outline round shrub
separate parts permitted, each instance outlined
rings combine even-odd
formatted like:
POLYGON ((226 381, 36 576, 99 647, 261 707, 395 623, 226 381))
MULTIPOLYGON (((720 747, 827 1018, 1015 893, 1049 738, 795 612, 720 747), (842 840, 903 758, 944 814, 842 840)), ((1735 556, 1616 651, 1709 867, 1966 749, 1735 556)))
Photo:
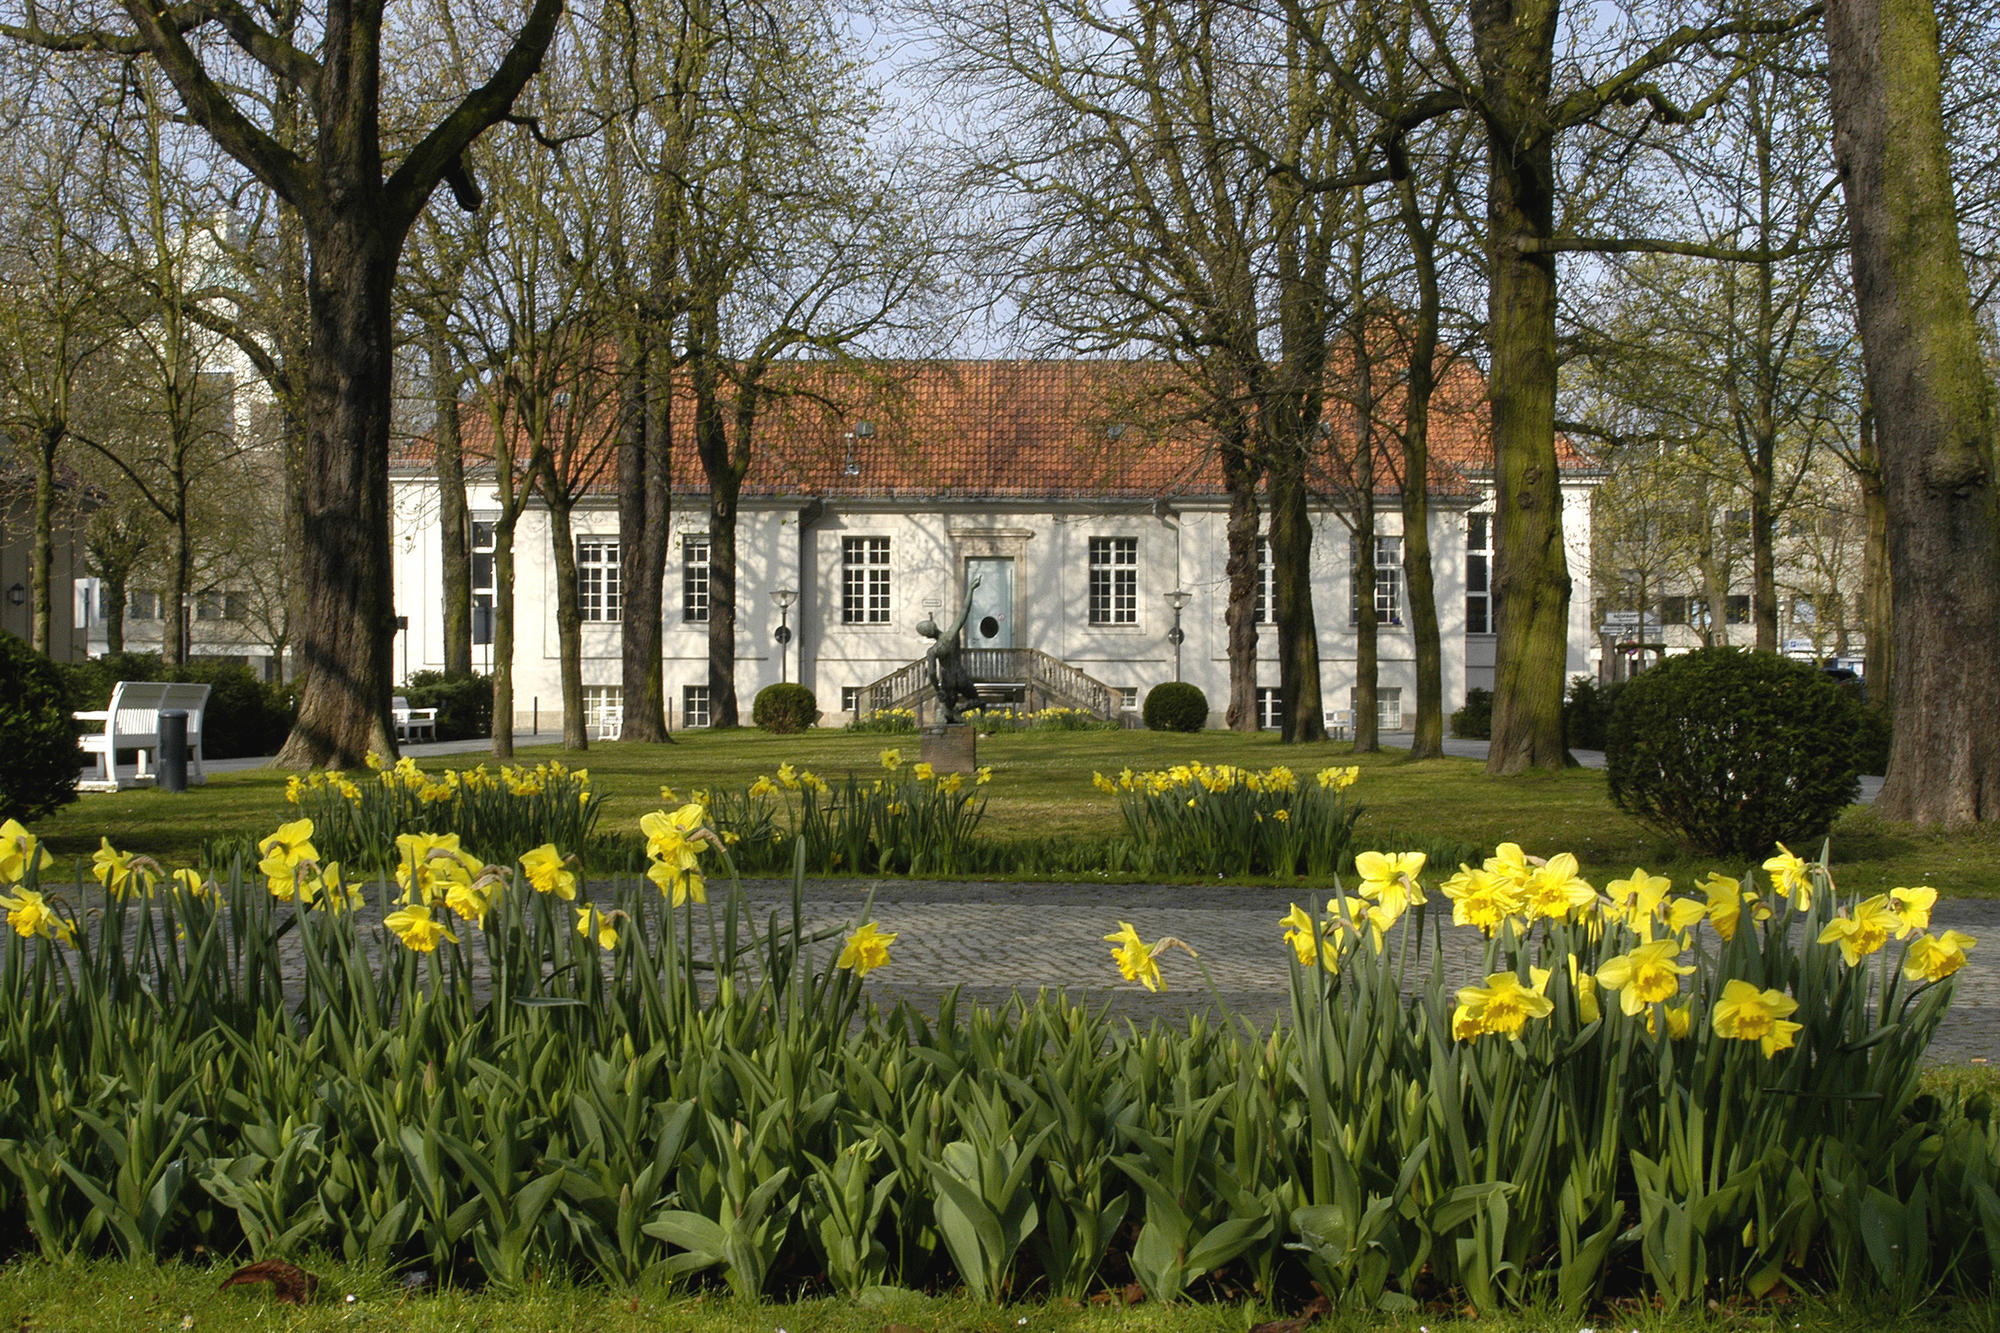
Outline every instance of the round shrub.
POLYGON ((1165 731, 1196 732, 1204 727, 1209 711, 1209 705, 1202 691, 1192 683, 1170 682, 1158 685, 1149 692, 1143 706, 1143 718, 1148 729, 1165 731))
POLYGON ((1464 706, 1452 713, 1450 719, 1451 733, 1457 739, 1490 739, 1493 702, 1493 691, 1475 687, 1467 690, 1464 706))
POLYGON ((0 631, 0 817, 31 821, 75 800, 82 760, 63 675, 53 663, 17 636, 0 631))
POLYGON ((1857 797, 1862 706, 1812 667, 1768 653, 1713 647, 1671 658, 1625 684, 1613 709, 1605 740, 1610 796, 1619 808, 1676 836, 1698 851, 1760 858, 1781 840, 1795 848, 1825 834, 1845 806, 1857 797))
POLYGON ((780 683, 766 686, 754 698, 751 720, 761 729, 776 733, 794 733, 803 731, 817 722, 819 714, 814 694, 807 686, 795 683, 780 683))
POLYGON ((474 673, 447 673, 427 670, 410 673, 402 693, 412 708, 434 708, 438 709, 436 734, 439 741, 483 738, 491 735, 493 699, 491 676, 474 673))

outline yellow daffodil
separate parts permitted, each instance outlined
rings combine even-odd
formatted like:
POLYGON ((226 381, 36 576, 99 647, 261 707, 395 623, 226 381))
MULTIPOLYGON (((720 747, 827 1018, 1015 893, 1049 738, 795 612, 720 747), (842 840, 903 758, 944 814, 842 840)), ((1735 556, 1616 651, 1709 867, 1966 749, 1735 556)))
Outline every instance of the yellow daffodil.
POLYGON ((780 763, 776 776, 779 785, 787 790, 799 790, 800 782, 795 768, 790 762, 780 763))
POLYGON ((169 881, 195 898, 205 898, 210 894, 211 886, 196 869, 182 868, 173 871, 169 881))
POLYGON ((1485 986, 1469 986, 1459 989, 1452 1024, 1454 1037, 1463 1041, 1482 1035, 1518 1036, 1528 1020, 1545 1018, 1553 1011, 1553 1004, 1542 992, 1549 974, 1542 972, 1535 986, 1524 985, 1514 972, 1496 972, 1487 977, 1485 986))
POLYGON ((880 753, 879 760, 882 768, 886 770, 893 770, 901 766, 903 759, 902 751, 898 748, 885 748, 880 753))
POLYGON ((1195 957, 1195 951, 1177 938, 1165 937, 1151 945, 1144 944, 1130 923, 1120 921, 1118 932, 1103 937, 1105 941, 1114 945, 1113 958, 1126 981, 1138 981, 1150 991, 1162 990, 1164 982, 1157 964, 1157 957, 1168 948, 1178 947, 1195 957))
POLYGON ((1819 944, 1837 944, 1848 966, 1858 965, 1861 959, 1880 950, 1897 929, 1898 918, 1886 895, 1874 895, 1857 903, 1851 916, 1844 912, 1831 920, 1818 937, 1819 944))
POLYGON ((112 895, 122 895, 126 890, 143 887, 143 883, 133 866, 133 855, 113 849, 107 837, 100 837, 100 847, 93 854, 92 876, 112 895))
POLYGON ((882 933, 875 922, 871 921, 858 928, 848 936, 836 963, 840 968, 852 970, 857 976, 864 977, 871 971, 887 964, 889 960, 889 947, 898 937, 898 933, 882 933))
POLYGON ((15 820, 11 818, 0 824, 0 885, 17 884, 26 879, 31 871, 37 873, 53 864, 53 856, 40 845, 38 839, 15 820))
POLYGON ((454 887, 467 884, 485 868, 479 858, 461 848, 459 835, 415 832, 398 835, 395 841, 400 855, 395 878, 403 890, 405 900, 433 905, 446 898, 454 887))
POLYGON ((531 886, 539 893, 552 893, 566 901, 574 900, 577 892, 576 878, 567 861, 553 843, 546 843, 520 856, 520 863, 531 886))
POLYGON ((1494 856, 1485 859, 1483 869, 1490 875, 1498 877, 1516 887, 1524 887, 1533 870, 1528 857, 1518 843, 1506 842, 1498 845, 1494 856))
POLYGON ((748 790, 748 795, 753 798, 778 795, 779 788, 770 778, 760 775, 751 785, 748 790))
POLYGON ((1564 920, 1597 901, 1595 888, 1580 877, 1578 859, 1570 853, 1557 853, 1530 873, 1522 890, 1523 906, 1529 919, 1564 920))
POLYGON ((604 914, 592 906, 580 906, 575 909, 577 913, 577 932, 587 938, 594 938, 601 949, 608 951, 613 949, 619 940, 615 920, 621 913, 604 914))
POLYGON ((1455 925, 1472 925, 1489 935, 1495 934, 1503 923, 1522 910, 1521 889, 1505 874, 1461 865, 1460 871, 1440 886, 1442 891, 1453 903, 1453 920, 1455 925))
POLYGON ((33 889, 20 887, 10 896, 0 896, 0 908, 5 910, 7 925, 23 938, 43 937, 66 944, 74 944, 74 929, 49 904, 44 895, 33 889))
POLYGON ((1967 961, 1967 952, 1978 943, 1975 938, 1957 931, 1948 929, 1938 936, 1924 934, 1911 942, 1905 959, 1904 974, 1912 981, 1929 983, 1940 981, 1961 969, 1967 961))
POLYGON ((413 903, 384 916, 383 924, 398 936, 405 945, 416 952, 435 952, 441 941, 448 940, 457 943, 459 938, 444 923, 434 919, 430 908, 422 903, 413 903))
POLYGON ((292 901, 297 897, 300 880, 318 860, 318 853, 311 841, 314 827, 310 818, 287 822, 257 844, 261 858, 258 868, 266 877, 270 893, 281 901, 292 901))
POLYGON ((1602 1012, 1597 993, 1597 981, 1591 973, 1582 969, 1577 958, 1573 954, 1567 961, 1569 977, 1580 1021, 1586 1025, 1600 1020, 1602 1012))
POLYGON ((934 766, 926 762, 919 762, 912 767, 912 775, 920 782, 928 782, 933 780, 935 776, 934 766))
POLYGON ((1706 912, 1709 922, 1724 941, 1732 941, 1739 923, 1743 904, 1750 895, 1746 895, 1737 879, 1710 870, 1706 878, 1696 885, 1706 896, 1706 912))
POLYGON ((453 882, 445 892, 444 903, 462 919, 473 922, 483 927, 485 917, 491 909, 491 879, 482 879, 453 882))
POLYGON ((1357 782, 1360 774, 1359 765, 1340 768, 1330 768, 1319 770, 1315 776, 1319 786, 1337 791, 1344 790, 1357 782))
POLYGON ((1902 939, 1928 930, 1932 911, 1938 896, 1936 888, 1928 886, 1892 888, 1888 896, 1897 920, 1896 938, 1902 939))
POLYGON ((1383 853, 1364 850, 1355 857, 1355 870, 1361 881, 1356 892, 1382 907, 1392 921, 1399 918, 1413 905, 1421 905, 1427 901, 1418 881, 1428 856, 1422 852, 1383 853))
POLYGON ((1695 967, 1678 963, 1679 945, 1673 938, 1639 944, 1629 952, 1607 960, 1596 972, 1596 982, 1606 990, 1619 992, 1621 1009, 1627 1016, 1637 1014, 1645 1005, 1670 1000, 1679 993, 1680 977, 1695 972, 1695 967))
POLYGON ((1684 1003, 1677 1006, 1660 1006, 1657 1010, 1649 1008, 1645 1019, 1648 1035, 1657 1035, 1656 1013, 1665 1013, 1667 1033, 1670 1040, 1682 1040, 1688 1036, 1692 1025, 1692 1003, 1684 1003))
POLYGON ((1773 890, 1781 897, 1793 898, 1801 912, 1810 910, 1812 891, 1808 863, 1792 853, 1783 844, 1778 843, 1779 854, 1764 861, 1760 867, 1769 874, 1773 890))
POLYGON ((1759 990, 1753 983, 1739 979, 1728 981, 1713 1011, 1713 1027, 1717 1035, 1729 1039, 1760 1042, 1766 1058, 1791 1046, 1803 1024, 1787 1020, 1797 1008, 1797 999, 1773 989, 1759 990))
POLYGON ((982 786, 987 784, 992 780, 993 770, 990 766, 980 766, 975 770, 974 779, 975 786, 982 786))
POLYGON ((322 867, 313 862, 300 864, 295 880, 297 901, 301 907, 322 909, 334 912, 361 907, 364 901, 361 884, 346 882, 337 863, 329 863, 322 867))

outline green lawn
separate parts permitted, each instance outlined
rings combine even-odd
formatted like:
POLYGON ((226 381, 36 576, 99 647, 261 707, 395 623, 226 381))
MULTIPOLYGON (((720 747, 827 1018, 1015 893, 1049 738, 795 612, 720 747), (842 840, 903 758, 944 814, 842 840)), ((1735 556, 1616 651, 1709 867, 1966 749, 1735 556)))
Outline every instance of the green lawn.
MULTIPOLYGON (((964 1299, 895 1291, 858 1299, 825 1298, 763 1304, 653 1290, 617 1292, 555 1284, 512 1295, 458 1291, 411 1291, 389 1275, 306 1259, 322 1280, 315 1300, 304 1306, 276 1304, 267 1285, 216 1290, 233 1265, 87 1263, 67 1266, 29 1259, 0 1267, 0 1328, 17 1333, 452 1333, 472 1329, 501 1333, 963 1333, 1239 1333, 1264 1320, 1291 1314, 1240 1304, 1117 1305, 1108 1295, 1093 1303, 1038 1302, 989 1307, 964 1299)), ((1990 1300, 1934 1302, 1908 1317, 1806 1300, 1779 1301, 1667 1313, 1633 1301, 1579 1318, 1534 1310, 1470 1321, 1440 1309, 1374 1318, 1333 1316, 1311 1324, 1318 1333, 1365 1330, 1401 1333, 1568 1333, 1590 1327, 1647 1333, 1840 1333, 1890 1329, 1944 1332, 1991 1329, 2000 1313, 1990 1300)))
MULTIPOLYGON (((998 838, 1091 840, 1123 831, 1116 800, 1092 788, 1091 772, 1157 768, 1191 760, 1261 767, 1284 763, 1305 775, 1327 765, 1358 763, 1364 772, 1355 793, 1363 805, 1360 845, 1386 848, 1408 840, 1461 842, 1483 849, 1510 839, 1539 855, 1569 849, 1599 883, 1641 865, 1685 883, 1709 868, 1732 869, 1709 858, 1688 858, 1671 841, 1611 808, 1602 771, 1585 770, 1494 779, 1474 760, 1446 759, 1413 764, 1395 752, 1357 758, 1346 743, 1288 748, 1271 735, 1209 731, 1192 735, 1126 731, 1000 734, 980 741, 980 760, 994 769, 984 832, 998 838)), ((682 794, 700 788, 739 787, 786 761, 829 777, 876 770, 885 747, 916 759, 918 737, 850 734, 836 729, 781 737, 747 729, 734 732, 686 732, 670 747, 607 742, 579 755, 548 746, 521 750, 521 763, 556 757, 587 767, 608 801, 600 829, 633 828, 639 815, 660 805, 663 784, 682 794)), ((281 772, 214 774, 207 785, 180 796, 149 790, 87 796, 34 826, 60 858, 87 857, 104 834, 123 849, 149 853, 170 866, 191 863, 205 839, 267 833, 288 815, 281 772)), ((1951 896, 2000 897, 2000 826, 1953 835, 1916 832, 1854 806, 1835 829, 1831 848, 1842 889, 1873 892, 1899 885, 1930 883, 1951 896)), ((451 756, 448 766, 472 767, 481 755, 451 756)))

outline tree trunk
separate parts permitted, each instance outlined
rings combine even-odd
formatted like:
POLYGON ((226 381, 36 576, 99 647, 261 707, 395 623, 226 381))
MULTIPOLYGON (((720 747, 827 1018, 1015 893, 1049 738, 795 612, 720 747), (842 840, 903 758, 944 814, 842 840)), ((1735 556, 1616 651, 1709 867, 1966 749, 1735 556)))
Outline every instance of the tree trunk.
POLYGON ((1443 757, 1442 647, 1429 528, 1428 483, 1428 421, 1434 374, 1436 321, 1421 315, 1410 363, 1405 404, 1403 504, 1404 561, 1416 670, 1416 714, 1409 758, 1415 760, 1443 757))
POLYGON ((514 663, 516 597, 514 545, 516 511, 510 503, 494 528, 494 594, 492 660, 493 713, 491 731, 491 754, 500 761, 511 761, 514 757, 515 680, 514 663))
POLYGON ((1239 440, 1223 445, 1223 470, 1230 504, 1226 524, 1226 558, 1227 601, 1224 614, 1229 688, 1224 724, 1233 731, 1247 732, 1257 731, 1256 689, 1259 628, 1254 615, 1259 575, 1258 546, 1260 514, 1257 487, 1257 470, 1239 440))
POLYGON ((563 745, 566 750, 581 751, 589 749, 583 696, 581 665, 581 620, 578 599, 576 551, 571 520, 571 506, 554 481, 552 470, 544 478, 542 493, 550 508, 550 528, 555 570, 557 618, 563 715, 563 745))
POLYGON ((1312 532, 1300 450, 1294 444, 1291 456, 1271 471, 1271 557, 1274 570, 1274 610, 1279 632, 1280 697, 1284 701, 1283 740, 1289 744, 1326 739, 1319 667, 1317 635, 1310 576, 1312 532))
POLYGON ((31 566, 33 613, 32 641, 34 648, 45 656, 52 656, 53 624, 52 572, 53 568, 53 524, 55 489, 55 457, 66 430, 59 424, 50 424, 36 432, 37 437, 31 566))
POLYGON ((2000 652, 2000 508, 1994 487, 1995 421, 1958 236, 1949 152, 1943 124, 1937 20, 1929 0, 1830 0, 1826 20, 1835 158, 1846 196, 1858 312, 1887 512, 1897 679, 1889 771, 1875 808, 1890 818, 1951 827, 2000 819, 2000 652))
POLYGON ((697 370, 695 438, 709 485, 709 619, 707 629, 710 726, 725 729, 740 725, 736 693, 736 642, 739 561, 736 536, 737 505, 741 476, 731 462, 727 425, 714 383, 703 384, 697 370))
POLYGON ((275 762, 283 768, 358 767, 372 750, 386 756, 396 753, 388 706, 395 618, 391 593, 387 470, 391 376, 389 303, 400 237, 392 238, 351 204, 338 216, 319 220, 308 279, 312 353, 307 374, 307 429, 299 488, 301 529, 299 642, 306 673, 297 723, 275 762))
POLYGON ((121 570, 114 574, 106 573, 103 577, 103 595, 105 611, 107 654, 115 656, 125 652, 125 608, 129 585, 125 571, 121 570))
POLYGON ((623 725, 620 739, 657 743, 671 740, 666 721, 663 651, 665 578, 671 531, 670 431, 672 406, 670 374, 653 363, 667 360, 651 325, 641 322, 620 348, 620 378, 618 454, 622 612, 621 637, 623 725))
POLYGON ((472 642, 470 533, 459 409, 460 370, 440 329, 433 328, 426 330, 426 344, 431 380, 436 448, 434 467, 439 489, 440 566, 442 581, 443 666, 446 673, 471 674, 472 642))
POLYGON ((1859 601, 1864 635, 1864 680, 1868 702, 1879 709, 1891 709, 1894 695, 1893 604, 1888 555, 1888 515, 1876 445, 1873 409, 1865 398, 1858 422, 1859 436, 1855 458, 1864 519, 1863 587, 1859 601))

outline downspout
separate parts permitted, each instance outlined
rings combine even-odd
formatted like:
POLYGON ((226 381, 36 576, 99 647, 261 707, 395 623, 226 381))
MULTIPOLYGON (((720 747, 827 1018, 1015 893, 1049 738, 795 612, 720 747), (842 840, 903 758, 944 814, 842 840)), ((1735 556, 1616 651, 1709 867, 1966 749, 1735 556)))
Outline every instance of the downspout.
MULTIPOLYGON (((815 602, 808 592, 817 594, 818 588, 807 581, 810 552, 809 532, 826 511, 824 499, 815 498, 808 501, 798 509, 796 547, 794 555, 795 571, 795 586, 801 591, 797 601, 796 655, 799 683, 812 690, 817 701, 816 671, 809 671, 807 645, 812 641, 810 611, 815 602)), ((812 663, 816 668, 816 655, 812 663)))

